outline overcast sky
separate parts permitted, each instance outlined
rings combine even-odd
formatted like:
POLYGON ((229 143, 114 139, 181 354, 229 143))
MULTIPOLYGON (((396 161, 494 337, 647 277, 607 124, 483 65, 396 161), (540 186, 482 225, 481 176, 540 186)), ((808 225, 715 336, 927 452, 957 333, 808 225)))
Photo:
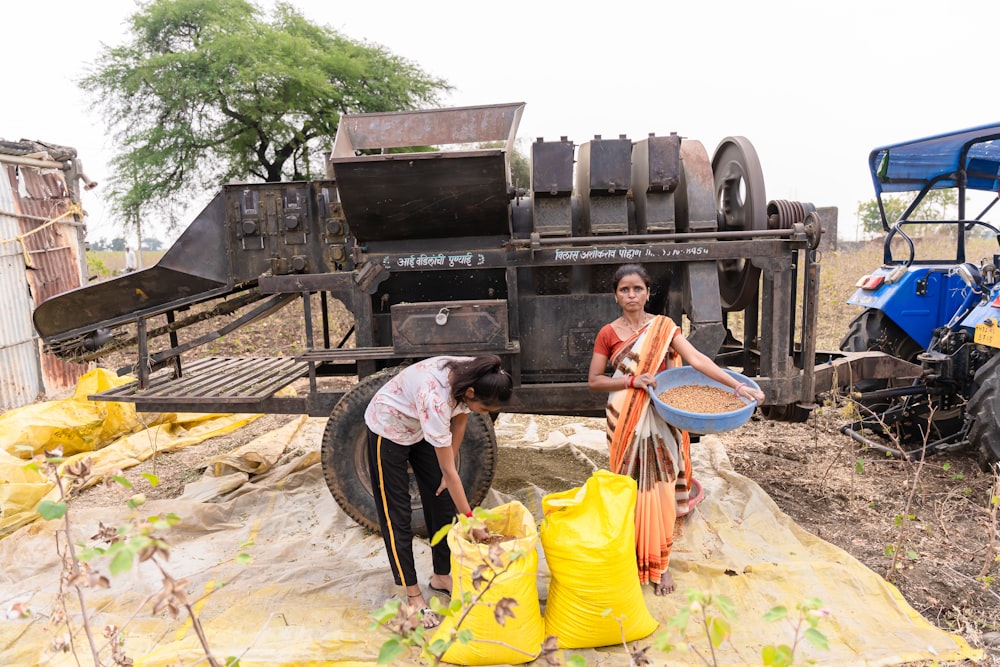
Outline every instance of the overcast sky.
MULTIPOLYGON (((985 0, 944 3, 921 0, 784 0, 780 1, 700 0, 647 2, 574 0, 479 2, 473 0, 379 1, 291 0, 310 21, 332 27, 352 39, 379 43, 455 86, 447 106, 526 102, 517 137, 529 140, 565 136, 579 144, 595 136, 639 138, 673 132, 702 142, 711 157, 722 138, 739 134, 752 141, 762 164, 767 199, 791 199, 840 208, 841 238, 853 240, 857 204, 874 196, 866 156, 878 146, 1000 120, 995 29, 1000 23, 1000 2, 985 0)), ((0 138, 41 140, 76 147, 90 178, 107 183, 107 162, 115 149, 105 138, 104 126, 75 83, 104 46, 124 41, 126 18, 137 8, 133 0, 6 2, 1 2, 3 70, 0 76, 0 138)), ((105 213, 100 187, 84 194, 91 239, 120 235, 120 226, 105 213)))

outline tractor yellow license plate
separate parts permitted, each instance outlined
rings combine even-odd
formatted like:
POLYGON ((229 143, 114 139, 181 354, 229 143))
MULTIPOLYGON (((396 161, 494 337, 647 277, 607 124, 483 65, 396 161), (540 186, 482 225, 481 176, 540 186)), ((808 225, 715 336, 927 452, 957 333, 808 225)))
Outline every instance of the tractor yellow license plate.
POLYGON ((1000 326, 994 321, 988 320, 977 325, 974 334, 974 343, 981 344, 997 348, 1000 348, 1000 326))

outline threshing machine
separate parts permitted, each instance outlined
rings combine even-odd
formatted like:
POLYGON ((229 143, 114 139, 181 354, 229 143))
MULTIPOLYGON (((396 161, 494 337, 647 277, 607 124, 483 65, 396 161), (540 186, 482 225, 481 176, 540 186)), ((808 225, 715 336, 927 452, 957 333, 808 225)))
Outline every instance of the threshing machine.
MULTIPOLYGON (((134 382, 91 397, 97 400, 134 402, 139 411, 228 411, 300 414, 329 417, 320 451, 327 485, 344 510, 363 525, 378 529, 365 458, 363 411, 373 394, 402 364, 436 354, 499 354, 516 381, 509 412, 601 416, 607 396, 587 390, 587 372, 597 330, 618 316, 610 278, 619 264, 641 262, 656 280, 648 309, 680 321, 694 345, 720 363, 754 377, 765 393, 764 413, 775 419, 802 419, 815 399, 815 324, 819 269, 815 251, 821 235, 820 215, 810 203, 766 199, 758 157, 748 139, 726 137, 710 157, 702 143, 674 134, 590 139, 578 145, 565 137, 530 144, 530 183, 512 182, 510 165, 523 103, 468 107, 342 116, 324 181, 226 185, 155 266, 54 297, 40 305, 33 317, 50 353, 85 362, 127 344, 137 352, 134 382), (301 299, 306 350, 294 357, 191 358, 190 350, 301 299), (340 301, 354 323, 338 342, 328 326, 331 300, 340 301), (208 318, 224 323, 211 333, 182 339, 190 323, 208 318), (338 376, 358 379, 346 389, 329 389, 326 379, 338 376), (278 391, 297 381, 309 387, 292 397, 278 391)), ((491 419, 472 414, 461 451, 460 472, 473 504, 482 501, 493 479, 498 449, 491 419)))

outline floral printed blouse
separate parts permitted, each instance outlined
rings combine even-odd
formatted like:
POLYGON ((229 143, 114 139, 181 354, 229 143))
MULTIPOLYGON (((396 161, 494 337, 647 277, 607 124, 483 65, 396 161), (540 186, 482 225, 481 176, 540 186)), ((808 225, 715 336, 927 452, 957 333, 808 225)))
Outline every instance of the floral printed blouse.
POLYGON ((445 363, 455 360, 466 361, 470 357, 448 357, 441 356, 430 358, 406 367, 378 391, 365 411, 365 422, 371 431, 401 445, 413 445, 424 439, 436 447, 446 447, 452 445, 451 420, 455 415, 472 412, 465 403, 456 401, 451 395, 450 372, 445 363))

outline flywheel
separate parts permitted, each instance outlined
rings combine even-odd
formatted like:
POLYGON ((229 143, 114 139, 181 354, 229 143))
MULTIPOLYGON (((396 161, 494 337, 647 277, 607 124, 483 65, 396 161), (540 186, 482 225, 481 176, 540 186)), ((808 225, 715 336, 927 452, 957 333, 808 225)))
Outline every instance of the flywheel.
MULTIPOLYGON (((745 137, 735 136, 723 139, 715 151, 712 162, 720 231, 750 231, 767 229, 767 203, 762 172, 757 154, 751 143, 745 137)), ((746 259, 719 260, 719 278, 723 309, 728 312, 743 310, 756 297, 759 285, 760 269, 746 259)))

